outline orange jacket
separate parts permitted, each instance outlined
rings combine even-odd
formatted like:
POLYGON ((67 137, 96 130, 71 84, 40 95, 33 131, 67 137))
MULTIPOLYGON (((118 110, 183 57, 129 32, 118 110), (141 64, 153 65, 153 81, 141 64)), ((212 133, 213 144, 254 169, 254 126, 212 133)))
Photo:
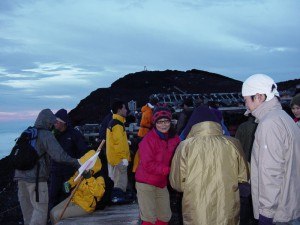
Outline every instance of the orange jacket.
POLYGON ((147 105, 149 104, 146 104, 146 105, 142 107, 141 112, 142 112, 142 116, 140 124, 140 128, 138 132, 138 136, 140 137, 144 137, 149 131, 152 127, 152 108, 147 105))

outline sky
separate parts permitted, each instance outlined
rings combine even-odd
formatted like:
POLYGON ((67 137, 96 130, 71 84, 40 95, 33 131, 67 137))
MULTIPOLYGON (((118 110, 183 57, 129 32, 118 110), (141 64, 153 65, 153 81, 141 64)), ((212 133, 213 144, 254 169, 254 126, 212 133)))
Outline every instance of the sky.
POLYGON ((221 74, 242 81, 254 73, 264 73, 273 77, 276 82, 300 78, 300 18, 299 14, 300 0, 154 0, 89 0, 85 1, 75 0, 0 0, 0 123, 33 120, 41 109, 49 108, 55 111, 61 108, 72 109, 84 98, 97 88, 108 87, 115 81, 127 74, 144 70, 145 65, 148 70, 182 70, 198 69, 221 74))

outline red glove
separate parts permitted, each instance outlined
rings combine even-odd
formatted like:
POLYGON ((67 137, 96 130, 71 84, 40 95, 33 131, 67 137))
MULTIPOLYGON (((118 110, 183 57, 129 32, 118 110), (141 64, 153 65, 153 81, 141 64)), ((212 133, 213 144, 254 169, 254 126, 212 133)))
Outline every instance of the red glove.
POLYGON ((163 175, 168 175, 170 172, 170 167, 164 167, 162 173, 163 171, 163 175))

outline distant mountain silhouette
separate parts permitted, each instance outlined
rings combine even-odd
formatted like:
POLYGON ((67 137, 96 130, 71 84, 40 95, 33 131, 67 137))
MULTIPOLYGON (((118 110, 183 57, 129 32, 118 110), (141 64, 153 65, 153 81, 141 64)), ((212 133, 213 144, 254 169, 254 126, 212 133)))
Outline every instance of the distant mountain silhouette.
MULTIPOLYGON (((213 93, 236 92, 240 92, 241 90, 242 82, 222 75, 194 69, 185 72, 183 71, 172 70, 160 71, 143 71, 129 74, 117 80, 108 88, 100 88, 94 91, 84 99, 69 113, 74 125, 81 125, 87 123, 99 123, 110 110, 110 105, 114 98, 118 98, 126 102, 132 100, 137 101, 137 106, 140 107, 146 103, 151 94, 162 93, 166 94, 171 93, 181 93, 180 90, 190 93, 213 93)), ((296 80, 279 83, 279 89, 283 90, 291 87, 295 87, 295 83, 300 83, 300 79, 296 80)))

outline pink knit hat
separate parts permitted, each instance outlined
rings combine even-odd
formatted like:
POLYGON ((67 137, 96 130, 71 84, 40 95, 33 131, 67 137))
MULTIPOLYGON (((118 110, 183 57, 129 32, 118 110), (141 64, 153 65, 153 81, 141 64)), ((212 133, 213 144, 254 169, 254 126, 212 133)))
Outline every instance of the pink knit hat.
POLYGON ((169 109, 165 107, 159 107, 155 109, 152 117, 152 123, 155 124, 159 119, 164 118, 165 118, 171 121, 172 117, 172 113, 171 113, 170 109, 169 109))

